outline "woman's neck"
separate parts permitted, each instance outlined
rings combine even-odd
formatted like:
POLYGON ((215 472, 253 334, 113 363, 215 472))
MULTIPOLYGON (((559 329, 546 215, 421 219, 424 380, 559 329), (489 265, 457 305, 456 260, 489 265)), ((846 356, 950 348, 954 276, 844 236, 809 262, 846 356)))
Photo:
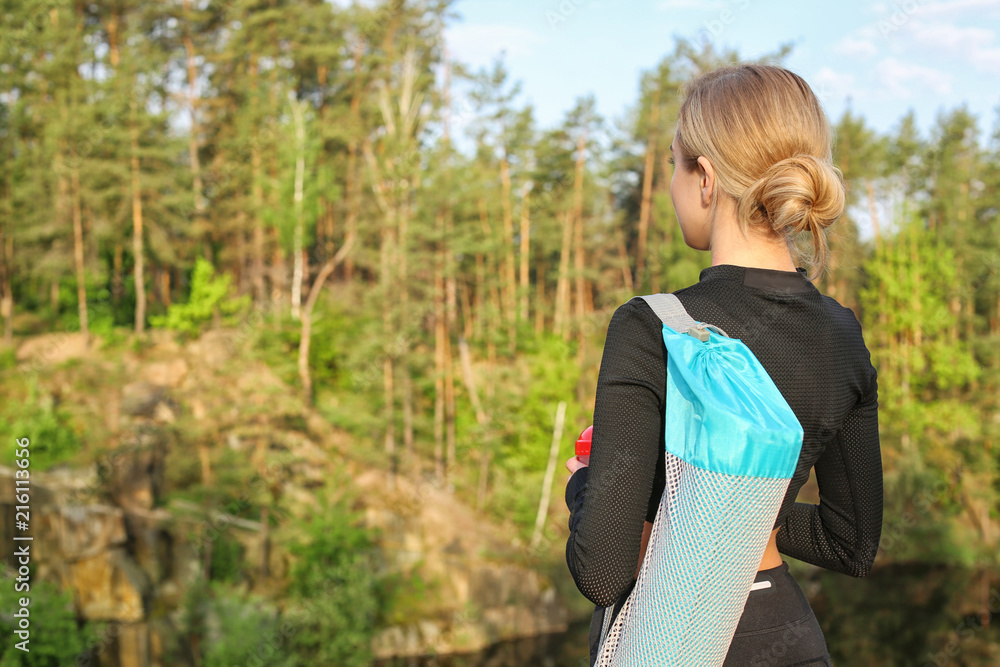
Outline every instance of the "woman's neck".
POLYGON ((767 237, 751 232, 746 238, 742 233, 734 215, 728 211, 719 211, 716 223, 712 226, 710 246, 713 266, 726 264, 783 271, 797 271, 787 244, 783 239, 773 236, 767 237))

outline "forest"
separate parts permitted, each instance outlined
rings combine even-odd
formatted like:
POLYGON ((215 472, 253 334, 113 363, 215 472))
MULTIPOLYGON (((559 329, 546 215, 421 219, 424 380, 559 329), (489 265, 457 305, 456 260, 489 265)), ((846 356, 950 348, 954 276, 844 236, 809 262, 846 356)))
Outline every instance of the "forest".
MULTIPOLYGON (((396 478, 437 480, 487 521, 508 522, 522 542, 533 538, 544 479, 551 483, 551 512, 543 536, 557 557, 565 536, 561 473, 545 476, 557 404, 566 401, 565 451, 590 418, 604 337, 612 312, 633 295, 676 290, 696 282, 710 257, 685 246, 672 209, 670 146, 686 80, 719 66, 744 60, 738 52, 676 39, 636 82, 635 98, 622 118, 601 118, 592 97, 577 98, 558 126, 541 127, 500 55, 489 68, 476 69, 450 58, 444 28, 459 17, 451 0, 399 0, 344 6, 320 0, 38 0, 4 0, 0 52, 0 369, 4 438, 24 424, 46 423, 50 436, 35 453, 34 467, 87 466, 115 441, 81 415, 36 399, 40 360, 16 360, 16 346, 35 336, 78 333, 93 349, 140 349, 159 331, 185 342, 218 328, 244 340, 318 414, 351 437, 359 460, 396 478)), ((1000 117, 979 119, 960 103, 940 112, 925 135, 912 111, 882 134, 852 109, 833 119, 834 160, 847 182, 847 212, 831 230, 831 261, 817 288, 856 312, 878 371, 886 510, 876 571, 896 564, 967 571, 972 606, 984 610, 1000 582, 1000 409, 1000 117)), ((198 469, 178 492, 199 499, 218 492, 229 459, 209 437, 191 442, 198 469)), ((794 47, 778 45, 759 60, 783 65, 794 47)), ((941 651, 961 614, 923 652, 941 651)), ((256 511, 281 516, 280 500, 256 511)))

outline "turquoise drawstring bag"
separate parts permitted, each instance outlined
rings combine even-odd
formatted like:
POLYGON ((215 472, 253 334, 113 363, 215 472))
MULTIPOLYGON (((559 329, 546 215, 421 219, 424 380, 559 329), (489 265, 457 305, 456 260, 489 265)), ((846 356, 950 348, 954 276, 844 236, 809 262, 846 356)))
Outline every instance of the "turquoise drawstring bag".
POLYGON ((719 328, 693 320, 673 294, 642 296, 663 322, 663 339, 667 350, 665 459, 666 483, 636 584, 616 617, 611 606, 605 609, 596 665, 603 667, 709 667, 723 664, 797 461, 804 436, 800 423, 764 368, 745 344, 728 336, 719 328))

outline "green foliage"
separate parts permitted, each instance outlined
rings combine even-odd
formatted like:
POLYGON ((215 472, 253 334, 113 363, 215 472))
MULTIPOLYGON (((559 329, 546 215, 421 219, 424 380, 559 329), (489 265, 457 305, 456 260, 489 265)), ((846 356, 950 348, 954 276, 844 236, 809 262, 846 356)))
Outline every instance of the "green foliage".
MULTIPOLYGON (((27 396, 14 396, 8 395, 0 408, 0 431, 16 439, 29 438, 30 464, 32 470, 44 470, 71 457, 80 450, 81 442, 74 427, 71 413, 57 403, 53 396, 40 392, 36 379, 32 376, 27 384, 27 396)), ((14 447, 5 445, 0 456, 0 461, 9 466, 14 464, 14 447)), ((16 391, 8 386, 7 392, 16 391)))
MULTIPOLYGON (((344 363, 346 350, 362 345, 362 341, 355 339, 356 324, 350 315, 329 300, 320 299, 312 313, 312 336, 310 348, 309 361, 314 388, 318 390, 337 388, 344 378, 344 363)), ((296 386, 299 382, 297 362, 301 333, 301 323, 283 313, 284 317, 276 317, 269 321, 261 323, 254 332, 252 348, 256 357, 262 360, 288 384, 296 386)))
POLYGON ((413 619, 425 615, 440 603, 440 594, 444 586, 443 582, 436 580, 426 581, 419 572, 422 563, 413 563, 411 571, 394 573, 384 577, 380 584, 385 593, 380 612, 382 625, 412 625, 413 619))
POLYGON ((171 304, 165 316, 150 316, 150 322, 153 326, 166 328, 191 335, 197 335, 207 323, 211 321, 217 308, 223 318, 223 322, 233 323, 233 316, 248 307, 250 302, 249 296, 237 297, 230 297, 231 276, 227 274, 216 276, 214 266, 202 258, 198 258, 192 275, 191 290, 188 303, 171 304))
POLYGON ((314 311, 312 321, 312 337, 310 347, 309 362, 314 386, 318 389, 324 387, 333 387, 340 381, 345 355, 345 349, 353 343, 349 333, 352 326, 351 317, 344 309, 335 307, 330 302, 318 303, 314 311))
POLYGON ((241 572, 243 559, 242 546, 226 532, 222 532, 212 543, 211 564, 210 568, 211 578, 214 581, 233 583, 239 580, 241 572))
POLYGON ((59 667, 76 664, 76 659, 86 648, 84 629, 77 624, 72 604, 72 597, 69 592, 61 593, 56 585, 43 581, 32 581, 30 592, 15 592, 15 582, 12 574, 8 572, 0 577, 0 633, 5 639, 0 645, 0 663, 6 667, 59 667), (14 632, 19 629, 19 620, 13 613, 22 608, 18 602, 23 596, 29 599, 29 652, 20 651, 13 645, 22 640, 14 632))
POLYGON ((824 571, 815 573, 819 591, 811 603, 821 624, 834 664, 864 665, 868 667, 894 667, 898 665, 995 665, 1000 632, 995 621, 1000 607, 1000 592, 994 587, 984 591, 980 572, 959 567, 932 567, 921 565, 894 565, 874 572, 864 579, 845 584, 843 575, 824 571), (991 617, 989 627, 983 627, 980 612, 991 617))
POLYGON ((11 346, 2 346, 0 349, 0 373, 16 367, 18 362, 15 348, 11 346))
POLYGON ((200 643, 200 639, 206 632, 206 624, 209 613, 210 591, 209 585, 198 576, 188 586, 181 601, 179 631, 188 643, 200 643))
POLYGON ((994 507, 1000 498, 990 479, 995 479, 997 461, 981 443, 985 435, 982 411, 975 398, 975 388, 983 373, 971 340, 956 334, 964 327, 959 304, 964 297, 955 245, 925 226, 912 210, 892 237, 886 238, 864 267, 870 281, 860 294, 865 316, 866 335, 879 376, 880 420, 886 458, 886 535, 882 548, 893 561, 972 564, 997 560, 984 549, 975 520, 971 525, 963 517, 980 515, 982 508, 994 507))
MULTIPOLYGON (((504 435, 495 445, 495 476, 489 510, 499 519, 511 519, 525 531, 533 526, 538 507, 542 480, 548 461, 557 407, 560 400, 567 403, 566 420, 557 463, 559 468, 570 455, 576 434, 590 422, 575 399, 582 370, 576 358, 576 346, 554 336, 544 335, 523 342, 527 352, 517 365, 494 381, 496 394, 490 411, 491 429, 504 435)), ((478 443, 483 435, 475 435, 474 442, 478 443)), ((552 497, 559 499, 556 491, 552 497)))
POLYGON ((212 587, 212 595, 207 604, 206 633, 202 664, 206 667, 228 667, 232 665, 259 664, 275 667, 294 664, 292 657, 287 654, 288 641, 292 633, 289 625, 280 621, 277 611, 262 598, 215 583, 212 587))
MULTIPOLYGON (((255 353, 284 381, 262 400, 212 408, 211 423, 224 408, 252 429, 306 431, 295 395, 300 325, 288 316, 288 281, 300 219, 307 282, 351 230, 359 234, 349 262, 338 267, 314 313, 310 358, 317 408, 335 427, 351 432, 354 458, 381 467, 392 465, 380 445, 393 422, 398 449, 410 434, 425 471, 440 428, 439 312, 446 300, 455 380, 456 465, 449 473, 459 501, 475 504, 482 451, 491 457, 484 516, 530 533, 547 459, 556 404, 568 402, 553 501, 576 433, 588 424, 605 316, 634 292, 672 291, 695 283, 712 258, 685 246, 671 201, 668 153, 685 84, 693 75, 739 59, 737 53, 676 40, 675 48, 641 78, 635 104, 616 129, 596 116, 594 98, 582 98, 555 128, 540 128, 502 62, 478 75, 453 69, 473 87, 465 118, 474 149, 461 154, 438 134, 446 117, 436 76, 448 3, 355 3, 212 1, 198 3, 57 3, 38 14, 26 2, 4 4, 14 36, 0 50, 0 156, 6 168, 0 198, 13 255, 0 248, 21 334, 80 329, 74 250, 82 250, 90 330, 104 339, 104 351, 141 359, 157 345, 153 336, 125 337, 144 293, 151 324, 192 337, 217 321, 231 325, 253 291, 265 320, 246 318, 255 353), (171 104, 182 44, 195 48, 198 137, 184 105, 171 104), (480 424, 462 378, 455 344, 466 337, 487 420, 480 424), (144 217, 142 234, 132 239, 131 187, 137 174, 144 217), (286 95, 296 93, 305 113, 304 144, 297 141, 286 95), (648 184, 653 197, 640 271, 638 226, 648 184), (521 240, 530 240, 529 285, 521 285, 516 272, 521 240), (164 278, 189 294, 167 309, 164 278), (187 151, 189 138, 202 161, 200 193, 187 151), (70 219, 82 214, 84 247, 76 249, 70 219), (136 252, 146 259, 145 285, 135 285, 136 252), (552 331, 556 307, 572 341, 552 331), (299 154, 303 156, 302 200, 295 198, 299 154), (386 392, 384 370, 392 366, 394 387, 386 392), (531 225, 528 239, 520 239, 521 219, 531 225), (576 297, 578 276, 588 296, 576 297)), ((830 236, 836 265, 822 289, 859 314, 879 374, 881 435, 886 479, 886 560, 996 565, 995 522, 1000 500, 998 394, 1000 372, 1000 143, 983 150, 975 116, 962 108, 941 114, 928 138, 921 137, 911 112, 891 135, 881 136, 850 110, 836 124, 835 160, 849 182, 847 214, 830 236), (874 211, 901 192, 911 210, 882 216, 879 242, 866 242, 865 203, 874 211)), ((436 581, 391 581, 392 597, 367 557, 373 542, 341 505, 311 523, 307 538, 294 546, 293 603, 308 612, 294 624, 294 660, 302 664, 363 664, 377 618, 402 622, 432 596, 436 581)), ((0 431, 32 440, 32 466, 42 470, 107 435, 84 418, 34 386, 19 391, 13 351, 0 352, 4 383, 0 431)), ((207 648, 206 664, 245 664, 245 649, 279 621, 258 600, 206 584, 190 593, 185 631, 207 648)), ((236 496, 255 466, 246 451, 212 446, 215 485, 205 487, 196 457, 169 456, 166 489, 207 503, 236 496)), ((219 582, 240 579, 240 548, 223 533, 215 542, 210 573, 219 582)), ((51 369, 67 404, 87 384, 63 382, 85 358, 51 369)), ((276 498, 255 498, 246 513, 252 515, 276 498)), ((218 435, 211 425, 193 436, 206 443, 218 435)))
POLYGON ((371 662, 371 642, 384 595, 377 577, 373 535, 360 525, 360 519, 343 504, 336 504, 313 517, 307 527, 306 537, 290 546, 290 551, 296 560, 292 564, 290 593, 293 601, 288 620, 296 628, 290 642, 294 655, 293 665, 336 664, 346 667, 365 667, 371 662))

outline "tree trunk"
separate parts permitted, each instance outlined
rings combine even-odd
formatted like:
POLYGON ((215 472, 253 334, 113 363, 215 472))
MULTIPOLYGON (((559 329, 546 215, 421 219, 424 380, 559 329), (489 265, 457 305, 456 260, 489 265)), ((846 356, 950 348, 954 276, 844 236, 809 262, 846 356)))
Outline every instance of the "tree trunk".
POLYGON ((293 236, 293 274, 291 292, 291 314, 294 319, 300 319, 303 273, 303 258, 304 216, 303 196, 305 161, 305 130, 302 105, 296 98, 293 90, 288 93, 295 126, 296 158, 296 166, 294 192, 295 226, 293 236))
POLYGON ((237 282, 240 295, 248 293, 251 289, 250 275, 248 254, 247 249, 246 226, 246 212, 242 210, 236 214, 236 230, 237 282))
POLYGON ((457 283, 450 249, 447 244, 453 233, 452 212, 448 206, 445 213, 445 244, 444 271, 446 295, 445 313, 446 333, 444 340, 443 357, 444 362, 445 402, 446 480, 454 469, 456 454, 456 440, 455 421, 456 415, 453 358, 451 343, 453 333, 457 328, 457 283))
MULTIPOLYGON (((205 211, 204 190, 201 173, 199 150, 200 129, 197 110, 198 97, 197 90, 197 70, 196 55, 188 26, 189 22, 186 15, 183 21, 185 27, 182 38, 185 50, 188 85, 188 98, 191 127, 189 131, 188 149, 191 166, 193 186, 194 207, 196 222, 196 234, 203 237, 206 249, 210 251, 211 241, 209 237, 209 230, 205 225, 205 211)), ((185 16, 190 10, 190 0, 183 0, 182 5, 185 16)))
MULTIPOLYGON (((258 140, 251 140, 251 166, 253 214, 254 221, 253 236, 253 264, 252 278, 254 289, 254 298, 259 303, 263 303, 266 298, 264 276, 264 230, 261 212, 263 208, 262 167, 261 149, 258 140)), ((254 91, 259 91, 258 74, 258 66, 256 57, 252 55, 249 72, 254 91)))
POLYGON ((448 479, 456 463, 456 426, 455 422, 456 414, 453 357, 451 345, 451 333, 455 326, 455 309, 451 302, 455 297, 456 290, 453 282, 447 286, 449 303, 446 307, 446 332, 443 349, 445 400, 445 444, 446 448, 445 473, 445 478, 448 479))
POLYGON ((440 239, 435 254, 433 286, 434 332, 435 337, 434 346, 434 384, 435 398, 434 421, 434 457, 435 473, 438 479, 443 480, 445 475, 444 452, 445 405, 444 372, 444 341, 447 335, 445 308, 445 293, 443 272, 444 256, 444 215, 440 211, 436 217, 436 231, 440 239))
POLYGON ((383 354, 383 381, 385 408, 385 425, 384 447, 389 465, 389 488, 394 488, 396 469, 395 424, 394 401, 394 369, 393 350, 390 342, 398 332, 394 331, 391 303, 392 291, 394 283, 392 269, 394 262, 392 247, 393 224, 391 220, 386 223, 382 233, 381 254, 381 277, 383 300, 383 327, 385 346, 383 354))
POLYGON ((629 294, 634 294, 634 285, 624 240, 624 236, 621 230, 617 228, 616 233, 616 237, 618 249, 619 262, 621 267, 624 287, 629 294))
MULTIPOLYGON (((284 250, 281 244, 277 227, 273 226, 269 228, 270 245, 273 249, 271 268, 270 272, 272 288, 272 294, 280 294, 281 299, 287 298, 288 276, 286 271, 284 250)), ((275 199, 277 195, 276 191, 272 189, 269 193, 269 199, 271 200, 272 210, 277 210, 278 205, 275 199)), ((274 183, 277 175, 271 174, 270 182, 274 183)))
POLYGON ((569 333, 568 321, 570 305, 569 266, 573 225, 571 212, 567 209, 563 214, 563 229, 556 294, 554 321, 554 333, 567 337, 569 333))
POLYGON ((314 307, 324 284, 339 263, 344 260, 352 248, 356 237, 348 236, 338 252, 325 263, 317 275, 311 287, 300 316, 301 328, 300 344, 298 354, 298 370, 303 390, 303 397, 308 406, 313 406, 313 391, 310 371, 308 362, 311 342, 311 318, 314 307))
POLYGON ((545 293, 546 265, 543 259, 539 259, 536 268, 535 331, 539 336, 543 334, 545 329, 546 315, 547 309, 545 301, 545 293))
MULTIPOLYGON (((455 398, 454 375, 451 342, 452 332, 457 328, 457 285, 451 251, 449 242, 454 233, 453 215, 451 207, 450 198, 446 197, 443 211, 444 223, 441 252, 442 256, 442 275, 444 290, 444 326, 441 352, 443 368, 445 451, 444 480, 447 481, 455 465, 456 450, 455 431, 455 398)), ((449 193, 452 187, 451 172, 451 159, 450 119, 451 99, 450 90, 451 78, 450 57, 445 43, 442 58, 444 65, 443 108, 443 141, 448 154, 445 166, 445 187, 449 193)))
POLYGON ((481 198, 478 202, 481 226, 484 242, 488 243, 489 247, 486 253, 476 253, 476 285, 474 310, 475 324, 474 328, 476 340, 482 341, 490 336, 490 320, 487 313, 487 305, 489 289, 488 278, 491 267, 490 256, 492 241, 488 224, 485 200, 481 198))
POLYGON ((74 165, 71 172, 72 184, 72 213, 74 236, 74 254, 77 284, 78 307, 80 330, 83 336, 85 345, 89 345, 89 337, 88 314, 86 297, 82 215, 80 197, 79 174, 78 168, 74 165))
POLYGON ((555 471, 555 467, 564 426, 566 406, 565 401, 560 401, 558 405, 549 457, 543 481, 541 497, 536 518, 533 534, 530 543, 531 548, 535 548, 540 541, 550 501, 551 487, 555 471))
POLYGON ((471 289, 467 281, 463 281, 461 293, 462 297, 462 313, 463 317, 462 326, 462 332, 460 335, 471 340, 473 339, 474 329, 473 323, 471 317, 471 313, 473 309, 472 302, 472 297, 470 294, 471 289))
POLYGON ((519 287, 519 319, 523 322, 529 321, 529 294, 530 290, 529 275, 530 243, 530 187, 525 183, 522 195, 522 204, 520 222, 520 264, 519 287))
POLYGON ((408 273, 409 235, 409 187, 404 185, 400 194, 397 216, 399 226, 398 243, 396 250, 396 264, 398 271, 396 275, 396 293, 399 299, 399 325, 402 336, 398 348, 398 369, 402 376, 401 380, 403 431, 403 444, 405 453, 411 465, 420 466, 415 454, 413 389, 409 355, 409 277, 408 273))
POLYGON ((161 291, 162 301, 165 308, 169 309, 171 305, 171 272, 169 267, 163 267, 160 274, 161 282, 161 291))
POLYGON ((510 352, 513 356, 516 349, 516 286, 512 210, 510 172, 508 159, 504 156, 501 160, 501 174, 502 198, 504 262, 503 269, 503 306, 504 316, 508 325, 508 343, 510 347, 510 352))
POLYGON ((490 278, 488 291, 490 300, 490 306, 488 310, 489 317, 483 317, 488 362, 492 368, 496 355, 496 344, 493 334, 502 324, 502 312, 500 292, 496 277, 501 268, 499 259, 496 253, 495 235, 487 213, 487 204, 485 198, 481 198, 479 202, 480 217, 483 234, 490 242, 490 251, 487 255, 485 271, 490 278))
MULTIPOLYGON (((318 183, 319 187, 318 202, 319 217, 316 226, 315 245, 317 252, 321 252, 324 260, 332 255, 334 244, 334 204, 327 199, 326 192, 333 185, 332 180, 318 183)), ((318 109, 319 137, 322 146, 323 138, 322 128, 328 127, 328 106, 326 102, 329 67, 321 63, 317 68, 317 83, 318 109)), ((322 148, 317 152, 315 173, 325 173, 326 153, 322 148)))
MULTIPOLYGON (((271 242, 274 249, 271 269, 272 283, 272 295, 279 292, 281 300, 285 298, 288 291, 288 277, 285 264, 284 248, 280 242, 277 226, 272 226, 270 230, 271 242)), ((276 212, 280 207, 280 192, 274 184, 278 183, 278 151, 276 145, 270 145, 266 153, 269 160, 267 200, 271 210, 276 212)), ((270 70, 270 81, 268 87, 268 112, 271 116, 267 123, 275 125, 279 114, 278 91, 279 93, 278 76, 280 67, 272 66, 270 70)), ((274 18, 267 21, 271 47, 271 54, 277 55, 280 51, 279 41, 274 18)), ((274 16, 277 11, 277 0, 268 0, 274 16)))
POLYGON ((659 116, 659 106, 660 88, 658 83, 653 92, 653 97, 650 112, 647 143, 644 168, 638 235, 636 273, 633 283, 642 289, 645 284, 645 275, 646 249, 651 207, 651 201, 656 149, 656 133, 659 116))
MULTIPOLYGON (((347 235, 352 236, 357 233, 357 222, 360 204, 357 168, 358 144, 356 137, 357 133, 361 131, 360 108, 360 103, 362 91, 360 74, 361 70, 361 62, 364 46, 359 40, 355 45, 353 56, 353 74, 355 78, 353 82, 353 90, 350 106, 350 116, 352 120, 351 138, 348 144, 347 179, 346 185, 347 203, 347 213, 345 217, 346 231, 347 235)), ((345 280, 353 281, 354 265, 352 257, 348 256, 344 265, 345 280)))
POLYGON ((474 296, 474 304, 472 309, 466 309, 467 316, 471 318, 473 335, 475 340, 481 340, 483 337, 483 321, 485 308, 486 276, 485 259, 483 253, 476 253, 475 262, 475 272, 476 278, 474 296))
POLYGON ((143 247, 143 217, 140 184, 140 164, 138 150, 138 129, 134 115, 130 129, 131 161, 131 195, 132 203, 134 274, 136 297, 135 322, 135 332, 141 334, 144 330, 146 311, 146 299, 144 278, 143 247))
POLYGON ((384 445, 389 465, 389 489, 394 488, 397 465, 395 442, 393 362, 392 358, 387 352, 383 362, 383 375, 385 406, 385 436, 384 445))
POLYGON ((485 505, 488 486, 488 480, 490 457, 490 437, 487 431, 490 419, 484 410, 480 401, 474 376, 472 371, 470 350, 464 338, 460 338, 459 343, 459 350, 464 380, 472 403, 481 432, 480 467, 479 481, 477 493, 477 511, 481 511, 485 505))
POLYGON ((586 331, 582 325, 585 317, 587 299, 585 295, 586 288, 584 246, 583 237, 583 179, 585 160, 585 148, 586 134, 582 132, 578 139, 575 181, 574 186, 574 266, 576 290, 576 316, 578 331, 578 359, 581 363, 586 353, 586 331))

